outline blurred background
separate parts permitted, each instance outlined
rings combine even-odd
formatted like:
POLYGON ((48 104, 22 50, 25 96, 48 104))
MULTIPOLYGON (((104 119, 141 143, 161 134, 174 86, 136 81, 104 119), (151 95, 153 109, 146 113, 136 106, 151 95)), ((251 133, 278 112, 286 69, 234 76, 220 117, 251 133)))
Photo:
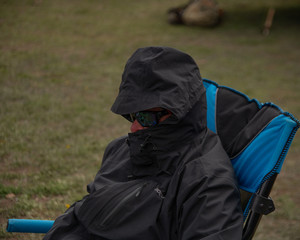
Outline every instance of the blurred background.
MULTIPOLYGON (((256 98, 262 102, 273 102, 299 119, 300 115, 300 0, 218 0, 219 7, 223 9, 223 16, 221 24, 212 28, 195 27, 182 25, 170 25, 167 21, 167 10, 188 2, 181 0, 50 0, 0 0, 0 225, 0 239, 42 239, 42 234, 14 234, 5 232, 7 218, 54 219, 66 210, 68 205, 82 198, 86 193, 86 185, 92 180, 100 166, 103 152, 109 141, 128 132, 130 126, 124 119, 110 112, 110 108, 117 94, 122 72, 126 61, 137 48, 152 45, 160 45, 174 47, 191 55, 197 63, 203 77, 234 88, 245 93, 251 98, 256 98), (269 35, 264 37, 261 33, 270 6, 275 9, 273 24, 269 35)), ((278 211, 264 217, 254 239, 258 240, 267 239, 300 239, 300 197, 298 173, 299 171, 300 138, 298 133, 295 138, 271 195, 275 202, 278 211)))

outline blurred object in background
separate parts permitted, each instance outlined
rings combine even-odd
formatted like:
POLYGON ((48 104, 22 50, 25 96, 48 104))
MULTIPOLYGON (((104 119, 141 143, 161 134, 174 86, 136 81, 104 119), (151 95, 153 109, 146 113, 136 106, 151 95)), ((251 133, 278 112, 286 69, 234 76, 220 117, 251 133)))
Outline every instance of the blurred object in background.
POLYGON ((213 27, 217 25, 221 22, 222 14, 223 16, 223 11, 219 8, 217 3, 213 0, 191 0, 188 4, 181 6, 169 9, 167 15, 169 24, 183 24, 193 26, 209 27, 213 27))
POLYGON ((270 34, 270 30, 272 26, 273 22, 273 20, 275 13, 275 9, 273 8, 269 8, 266 19, 264 25, 262 32, 262 33, 264 36, 268 36, 270 34))

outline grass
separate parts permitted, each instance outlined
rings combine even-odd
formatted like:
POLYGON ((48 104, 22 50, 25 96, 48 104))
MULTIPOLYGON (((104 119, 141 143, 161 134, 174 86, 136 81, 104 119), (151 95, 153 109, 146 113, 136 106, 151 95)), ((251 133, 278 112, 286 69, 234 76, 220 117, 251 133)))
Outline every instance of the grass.
MULTIPOLYGON (((182 4, 180 0, 152 1, 125 0, 121 1, 71 0, 60 1, 24 0, 0 0, 0 165, 0 222, 1 226, 0 235, 1 239, 42 239, 42 234, 9 234, 5 232, 7 218, 54 219, 66 209, 66 205, 82 198, 86 193, 85 186, 92 180, 100 165, 103 151, 110 140, 127 133, 129 126, 123 119, 111 113, 110 108, 117 93, 124 65, 129 56, 139 47, 154 45, 162 45, 174 47, 186 52, 193 56, 200 68, 202 76, 232 87, 262 101, 272 101, 300 118, 300 102, 299 65, 300 55, 299 36, 300 20, 299 16, 300 6, 297 0, 237 1, 219 1, 225 12, 224 21, 218 28, 204 29, 195 27, 171 26, 166 23, 166 12, 168 8, 182 4), (264 37, 259 33, 269 6, 274 6, 276 10, 274 22, 270 36, 264 37)), ((299 239, 300 198, 295 188, 298 184, 300 140, 297 134, 272 194, 278 210, 263 219, 254 239, 299 239)))

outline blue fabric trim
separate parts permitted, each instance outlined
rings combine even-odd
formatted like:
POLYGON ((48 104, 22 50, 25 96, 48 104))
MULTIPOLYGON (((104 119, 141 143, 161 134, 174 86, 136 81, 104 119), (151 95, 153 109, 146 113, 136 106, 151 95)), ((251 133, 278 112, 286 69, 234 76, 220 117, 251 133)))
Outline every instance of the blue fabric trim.
POLYGON ((240 188, 253 193, 259 189, 262 183, 266 180, 266 176, 270 177, 272 172, 275 173, 279 173, 284 159, 291 142, 291 135, 294 135, 294 129, 297 128, 297 123, 289 117, 284 115, 280 115, 273 119, 268 125, 248 146, 241 154, 232 160, 233 167, 237 176, 240 188))
POLYGON ((282 165, 283 162, 289 149, 293 139, 297 131, 300 126, 300 122, 291 115, 289 113, 287 116, 291 118, 291 120, 295 122, 296 124, 296 125, 291 132, 281 153, 276 164, 271 172, 264 177, 261 184, 262 184, 272 176, 275 174, 273 173, 279 173, 281 169, 282 165))
POLYGON ((216 119, 215 115, 216 111, 216 99, 217 87, 216 85, 211 83, 212 82, 204 81, 203 82, 204 86, 206 89, 207 108, 207 125, 210 130, 216 133, 216 123, 215 119, 216 119))

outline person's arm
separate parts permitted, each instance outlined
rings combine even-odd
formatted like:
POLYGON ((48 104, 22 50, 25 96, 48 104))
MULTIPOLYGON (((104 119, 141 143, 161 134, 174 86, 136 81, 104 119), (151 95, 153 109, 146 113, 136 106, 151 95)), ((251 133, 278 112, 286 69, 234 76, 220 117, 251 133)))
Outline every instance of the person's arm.
POLYGON ((210 176, 207 174, 200 177, 194 177, 203 171, 203 166, 197 162, 193 162, 186 167, 184 171, 184 175, 182 179, 178 200, 179 215, 178 230, 180 240, 190 240, 194 239, 213 240, 238 240, 242 238, 242 232, 243 222, 239 191, 234 179, 224 177, 224 173, 219 176, 210 176))
MULTIPOLYGON (((56 219, 52 227, 42 240, 85 240, 89 239, 89 235, 84 227, 78 220, 76 216, 78 210, 85 200, 89 195, 87 195, 81 200, 76 202, 63 214, 56 219)), ((96 191, 95 183, 97 182, 97 175, 101 173, 101 169, 97 174, 94 181, 87 185, 87 190, 89 194, 90 194, 96 191)), ((111 146, 114 144, 112 143, 107 147, 103 156, 103 163, 107 157, 111 152, 111 146)))
POLYGON ((75 203, 63 214, 56 219, 52 227, 42 240, 84 240, 89 239, 89 234, 79 222, 76 217, 75 213, 75 209, 79 207, 84 201, 87 196, 81 200, 75 203))

